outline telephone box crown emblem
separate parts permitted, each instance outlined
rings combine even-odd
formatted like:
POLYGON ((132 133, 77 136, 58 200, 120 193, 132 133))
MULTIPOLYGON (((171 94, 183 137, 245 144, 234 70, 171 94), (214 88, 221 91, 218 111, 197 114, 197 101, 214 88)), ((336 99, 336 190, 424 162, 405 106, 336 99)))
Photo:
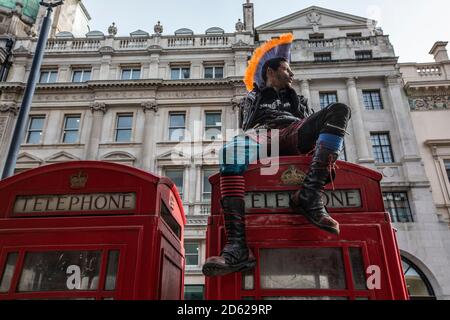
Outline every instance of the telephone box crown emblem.
POLYGON ((85 172, 81 171, 80 171, 76 174, 71 176, 70 179, 70 185, 72 189, 81 189, 85 188, 88 179, 88 175, 85 172))
POLYGON ((306 174, 294 166, 290 166, 289 169, 284 172, 281 177, 281 181, 283 185, 302 185, 306 177, 306 174))

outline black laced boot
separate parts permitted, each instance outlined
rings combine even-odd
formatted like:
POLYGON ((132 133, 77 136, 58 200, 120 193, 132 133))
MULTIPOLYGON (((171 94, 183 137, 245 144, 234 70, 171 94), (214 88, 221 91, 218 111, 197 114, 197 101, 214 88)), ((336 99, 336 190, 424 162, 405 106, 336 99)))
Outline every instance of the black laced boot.
POLYGON ((244 199, 233 197, 225 197, 222 201, 222 205, 224 212, 227 240, 226 244, 219 257, 212 257, 208 259, 203 267, 203 274, 208 277, 221 276, 237 272, 243 272, 254 268, 256 264, 256 260, 250 250, 247 246, 245 232, 245 203, 244 199))
POLYGON ((332 180, 332 169, 338 158, 338 153, 319 145, 316 149, 310 168, 310 170, 303 184, 303 188, 291 197, 290 206, 295 213, 303 215, 310 222, 321 229, 336 235, 340 235, 339 223, 332 218, 330 216, 325 207, 322 196, 325 185, 330 182, 330 177, 332 180))

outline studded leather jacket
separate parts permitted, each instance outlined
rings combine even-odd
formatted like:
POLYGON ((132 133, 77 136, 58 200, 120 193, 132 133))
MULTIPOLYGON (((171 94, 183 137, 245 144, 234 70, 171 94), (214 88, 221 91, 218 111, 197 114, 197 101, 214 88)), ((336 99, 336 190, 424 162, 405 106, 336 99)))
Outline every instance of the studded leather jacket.
POLYGON ((256 89, 248 94, 241 102, 241 126, 245 132, 251 129, 280 129, 285 128, 298 120, 305 119, 314 113, 308 106, 308 102, 306 98, 302 96, 298 96, 294 89, 289 88, 278 92, 271 87, 267 87, 260 90, 256 89))

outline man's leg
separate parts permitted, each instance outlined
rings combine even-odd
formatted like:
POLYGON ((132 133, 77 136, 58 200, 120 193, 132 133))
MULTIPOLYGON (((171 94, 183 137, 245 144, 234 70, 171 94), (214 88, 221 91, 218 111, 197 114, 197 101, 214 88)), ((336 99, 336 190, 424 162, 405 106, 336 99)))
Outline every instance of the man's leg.
POLYGON ((203 274, 210 277, 215 276, 222 276, 236 272, 240 272, 254 268, 256 264, 256 260, 247 245, 245 227, 245 181, 243 175, 251 162, 253 162, 257 159, 258 149, 258 145, 246 136, 238 136, 230 143, 223 148, 220 161, 221 165, 220 171, 221 175, 220 181, 221 189, 221 204, 224 214, 227 242, 219 257, 212 257, 208 259, 203 267, 203 274))
POLYGON ((339 157, 339 153, 343 146, 344 138, 349 120, 351 116, 351 110, 348 106, 339 103, 335 103, 310 117, 299 131, 299 150, 305 154, 311 151, 315 148, 313 159, 308 173, 301 190, 295 193, 291 200, 291 208, 296 212, 305 216, 311 223, 324 230, 339 235, 340 231, 338 222, 331 218, 324 205, 322 195, 325 186, 332 177, 333 166, 339 157))

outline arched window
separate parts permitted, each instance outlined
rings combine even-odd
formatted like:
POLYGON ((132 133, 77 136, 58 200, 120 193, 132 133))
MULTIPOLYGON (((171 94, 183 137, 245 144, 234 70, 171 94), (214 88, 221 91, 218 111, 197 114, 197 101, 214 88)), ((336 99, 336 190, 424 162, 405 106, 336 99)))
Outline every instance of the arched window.
POLYGON ((436 300, 435 294, 433 288, 424 274, 424 273, 409 260, 403 257, 402 258, 402 262, 403 268, 408 290, 411 300, 436 300))

